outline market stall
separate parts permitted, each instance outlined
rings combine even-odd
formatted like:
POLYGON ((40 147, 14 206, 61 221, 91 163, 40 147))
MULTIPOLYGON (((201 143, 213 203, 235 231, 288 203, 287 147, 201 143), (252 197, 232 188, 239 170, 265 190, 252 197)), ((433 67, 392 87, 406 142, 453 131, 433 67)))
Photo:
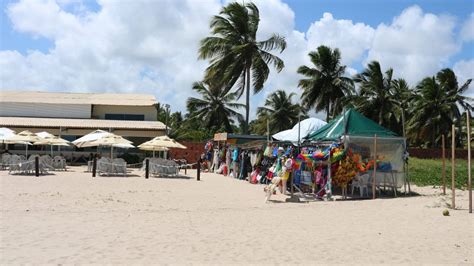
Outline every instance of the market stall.
MULTIPOLYGON (((347 196, 347 187, 350 182, 353 188, 363 189, 367 186, 375 188, 380 192, 382 188, 391 188, 396 196, 396 190, 405 184, 406 180, 404 159, 405 153, 405 139, 367 118, 353 109, 349 109, 328 124, 308 136, 306 143, 307 146, 321 145, 330 143, 331 145, 324 149, 315 149, 303 150, 298 157, 300 162, 310 165, 310 170, 316 166, 322 169, 322 162, 325 162, 325 169, 318 173, 312 172, 313 183, 317 183, 315 175, 327 176, 319 182, 324 185, 325 191, 329 196, 332 191, 331 184, 342 187, 343 195, 347 196)), ((306 169, 301 169, 301 180, 306 174, 306 169)), ((297 173, 294 178, 298 182, 297 173)))

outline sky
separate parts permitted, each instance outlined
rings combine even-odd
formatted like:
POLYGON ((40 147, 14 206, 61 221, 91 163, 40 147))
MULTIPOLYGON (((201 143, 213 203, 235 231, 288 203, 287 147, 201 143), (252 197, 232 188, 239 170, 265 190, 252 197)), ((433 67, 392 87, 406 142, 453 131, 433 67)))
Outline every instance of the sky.
MULTIPOLYGON (((186 111, 186 98, 198 95, 190 89, 193 82, 201 80, 208 62, 197 58, 199 41, 209 35, 209 21, 229 0, 16 0, 0 0, 0 90, 30 90, 43 91, 147 93, 154 94, 159 102, 170 104, 172 111, 186 111)), ((257 107, 263 105, 266 97, 275 90, 281 89, 298 94, 294 99, 298 101, 301 90, 296 86, 301 76, 295 72, 300 65, 310 65, 307 54, 323 44, 340 49, 348 77, 360 72, 372 60, 379 61, 383 69, 393 68, 395 78, 404 78, 414 87, 422 78, 435 75, 439 70, 448 67, 453 69, 461 82, 474 77, 474 1, 442 1, 438 0, 420 1, 396 0, 254 0, 260 10, 261 19, 257 38, 262 41, 275 32, 285 37, 288 45, 283 53, 273 52, 284 60, 286 66, 279 74, 273 69, 263 91, 251 98, 251 117, 254 118, 257 107)), ((465 95, 474 96, 474 84, 465 95)))

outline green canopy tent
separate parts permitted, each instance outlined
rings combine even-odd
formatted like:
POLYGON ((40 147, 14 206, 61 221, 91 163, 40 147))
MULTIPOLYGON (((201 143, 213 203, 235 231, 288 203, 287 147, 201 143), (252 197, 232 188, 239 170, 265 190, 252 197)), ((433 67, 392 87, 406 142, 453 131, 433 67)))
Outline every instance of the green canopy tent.
POLYGON ((351 136, 372 137, 376 134, 378 138, 390 137, 388 138, 398 137, 397 134, 381 126, 353 109, 349 109, 339 116, 318 130, 309 135, 307 139, 311 141, 335 141, 339 140, 346 135, 351 136))
POLYGON ((394 132, 385 128, 368 118, 353 109, 349 109, 326 125, 309 135, 306 140, 314 143, 335 142, 340 142, 344 143, 345 148, 349 148, 355 153, 359 153, 363 159, 372 160, 376 154, 378 158, 383 158, 382 160, 389 169, 385 171, 379 171, 376 178, 377 186, 392 186, 395 194, 397 187, 407 184, 407 180, 404 156, 406 151, 406 142, 404 137, 400 137, 394 132), (374 141, 374 136, 377 136, 377 147, 375 152, 374 141))

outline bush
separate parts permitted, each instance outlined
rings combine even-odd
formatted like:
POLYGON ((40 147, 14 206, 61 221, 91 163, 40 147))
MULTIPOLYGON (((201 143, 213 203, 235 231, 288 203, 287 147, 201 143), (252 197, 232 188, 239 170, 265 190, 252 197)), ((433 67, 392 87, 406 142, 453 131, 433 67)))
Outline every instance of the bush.
MULTIPOLYGON (((410 157, 409 162, 409 177, 411 182, 417 185, 423 186, 430 185, 438 186, 442 186, 442 159, 422 159, 414 158, 410 157)), ((467 160, 460 160, 456 160, 455 167, 455 178, 456 188, 467 188, 467 160)), ((451 186, 451 161, 447 157, 446 162, 446 186, 450 188, 451 186)))

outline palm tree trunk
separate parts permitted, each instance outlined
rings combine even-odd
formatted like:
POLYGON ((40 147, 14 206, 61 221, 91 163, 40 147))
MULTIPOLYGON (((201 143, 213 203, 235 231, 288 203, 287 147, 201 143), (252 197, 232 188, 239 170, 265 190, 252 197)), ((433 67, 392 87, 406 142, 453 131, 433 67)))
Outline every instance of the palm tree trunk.
POLYGON ((329 117, 330 107, 330 103, 327 103, 326 108, 326 122, 329 122, 329 117))
POLYGON ((249 119, 250 103, 250 67, 247 67, 246 72, 246 83, 247 87, 246 92, 246 118, 244 128, 244 134, 248 134, 249 119))

